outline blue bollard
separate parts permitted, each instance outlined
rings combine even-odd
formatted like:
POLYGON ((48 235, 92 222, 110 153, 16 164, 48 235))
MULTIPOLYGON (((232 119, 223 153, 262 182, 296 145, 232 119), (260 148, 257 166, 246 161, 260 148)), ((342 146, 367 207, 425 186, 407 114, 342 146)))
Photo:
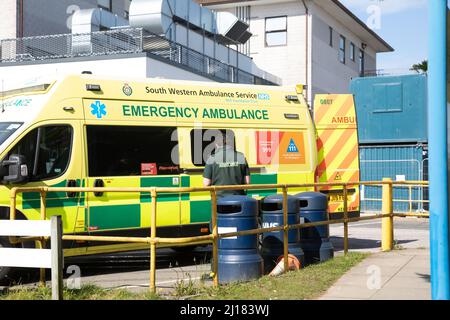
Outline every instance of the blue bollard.
MULTIPOLYGON (((320 226, 300 229, 300 242, 305 255, 305 263, 310 264, 316 262, 324 262, 334 257, 334 249, 329 237, 329 225, 320 226)), ((295 195, 295 196, 299 201, 299 216, 303 224, 304 223, 309 223, 325 221, 329 220, 328 211, 328 203, 327 196, 321 193, 313 192, 306 192, 295 195)))
MULTIPOLYGON (((227 283, 257 279, 263 275, 263 261, 261 256, 258 252, 258 239, 257 235, 250 235, 244 236, 220 239, 218 243, 218 275, 219 283, 227 283)), ((218 219, 217 220, 219 233, 225 233, 249 230, 258 229, 258 205, 257 200, 246 196, 230 196, 218 199, 217 204, 218 219)))
MULTIPOLYGON (((263 237, 261 249, 261 254, 264 260, 264 267, 265 273, 269 273, 275 268, 278 258, 284 254, 283 248, 284 238, 284 232, 282 231, 263 233, 263 237)), ((272 195, 264 198, 261 203, 262 227, 265 228, 283 226, 283 195, 272 195)), ((299 241, 299 229, 293 229, 288 232, 288 248, 289 254, 296 256, 302 267, 304 263, 304 254, 299 241)), ((288 225, 299 224, 299 218, 298 214, 299 208, 299 202, 294 196, 288 196, 288 225)))

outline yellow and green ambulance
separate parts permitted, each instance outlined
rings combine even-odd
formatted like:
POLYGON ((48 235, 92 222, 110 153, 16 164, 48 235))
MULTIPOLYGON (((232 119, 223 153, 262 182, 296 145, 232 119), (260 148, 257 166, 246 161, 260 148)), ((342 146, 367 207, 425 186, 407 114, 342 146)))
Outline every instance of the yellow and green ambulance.
MULTIPOLYGON (((62 77, 56 80, 31 83, 27 86, 2 92, 0 98, 0 219, 9 219, 10 190, 14 187, 201 187, 205 161, 214 149, 214 136, 216 132, 226 130, 234 136, 236 150, 244 153, 250 166, 252 184, 298 184, 305 183, 359 181, 356 123, 353 97, 348 95, 331 95, 317 96, 316 107, 317 129, 302 93, 302 87, 292 88, 153 79, 112 79, 83 74, 62 77)), ((149 236, 151 201, 150 193, 114 193, 50 192, 47 196, 47 218, 52 215, 62 215, 64 234, 149 236)), ((209 193, 173 193, 158 196, 158 210, 157 223, 159 236, 175 237, 201 235, 209 232, 211 206, 209 193)), ((138 245, 67 242, 65 246, 65 256, 82 255, 139 249, 138 245)), ((17 203, 18 219, 40 219, 40 199, 38 193, 18 194, 17 203)), ((327 187, 324 191, 329 194, 331 213, 342 211, 342 190, 327 187)), ((349 210, 359 211, 359 194, 357 188, 349 193, 349 210)), ((251 190, 250 196, 262 197, 280 190, 251 190)), ((7 239, 2 237, 0 245, 9 246, 7 239)), ((292 194, 307 190, 293 189, 292 194)))

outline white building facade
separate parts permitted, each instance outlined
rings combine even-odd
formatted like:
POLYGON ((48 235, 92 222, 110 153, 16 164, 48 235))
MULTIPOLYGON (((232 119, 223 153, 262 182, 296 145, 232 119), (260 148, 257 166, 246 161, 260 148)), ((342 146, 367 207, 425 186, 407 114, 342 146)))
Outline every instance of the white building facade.
POLYGON ((248 23, 250 27, 250 31, 253 35, 247 44, 239 49, 252 57, 257 65, 272 74, 281 78, 283 85, 291 86, 297 84, 305 84, 308 88, 308 100, 311 104, 316 93, 349 93, 349 80, 377 69, 376 59, 377 53, 392 52, 394 49, 355 16, 337 0, 255 0, 251 1, 233 0, 197 0, 203 5, 217 11, 229 11, 248 23))

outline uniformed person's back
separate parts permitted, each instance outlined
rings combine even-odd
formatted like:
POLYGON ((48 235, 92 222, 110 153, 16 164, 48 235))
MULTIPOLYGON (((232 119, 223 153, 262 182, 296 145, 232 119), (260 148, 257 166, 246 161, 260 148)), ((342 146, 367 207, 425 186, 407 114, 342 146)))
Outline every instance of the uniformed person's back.
MULTIPOLYGON (((243 153, 235 151, 232 143, 227 143, 228 139, 225 138, 216 140, 216 150, 214 154, 210 156, 206 163, 203 176, 205 186, 245 185, 250 183, 250 174, 248 164, 243 153)), ((224 191, 218 191, 217 196, 221 197, 229 195, 244 195, 246 194, 245 190, 228 190, 224 191)))

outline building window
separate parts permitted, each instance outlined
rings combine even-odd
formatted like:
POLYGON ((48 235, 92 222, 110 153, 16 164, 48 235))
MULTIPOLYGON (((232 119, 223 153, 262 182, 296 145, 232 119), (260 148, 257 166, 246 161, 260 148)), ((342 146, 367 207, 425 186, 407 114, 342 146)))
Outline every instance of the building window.
POLYGON ((281 17, 271 17, 265 19, 265 43, 267 47, 274 46, 283 46, 287 45, 287 16, 283 16, 281 17))
POLYGON ((329 27, 329 43, 330 47, 333 47, 333 28, 331 27, 329 27))
POLYGON ((350 59, 351 61, 355 61, 355 47, 354 43, 351 42, 350 45, 350 59))
POLYGON ((344 64, 346 63, 346 39, 344 36, 340 36, 339 47, 339 61, 344 64))
POLYGON ((89 177, 164 175, 168 175, 179 174, 179 159, 177 138, 177 130, 173 127, 145 127, 123 126, 87 126, 88 155, 89 177))
POLYGON ((359 71, 361 76, 364 76, 365 70, 365 55, 364 51, 360 49, 359 52, 359 71))
POLYGON ((112 0, 97 0, 98 6, 98 7, 108 11, 112 11, 112 0))
POLYGON ((125 19, 129 19, 129 13, 131 2, 131 0, 124 0, 124 17, 125 19))

